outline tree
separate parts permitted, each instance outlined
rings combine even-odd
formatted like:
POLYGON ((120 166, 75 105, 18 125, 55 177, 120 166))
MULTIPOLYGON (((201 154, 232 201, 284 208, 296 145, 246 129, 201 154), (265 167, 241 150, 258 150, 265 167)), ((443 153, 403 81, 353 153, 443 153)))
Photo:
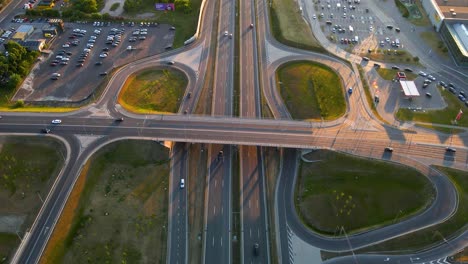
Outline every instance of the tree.
POLYGON ((90 14, 91 13, 95 13, 98 11, 97 8, 97 4, 96 0, 74 0, 73 5, 74 8, 82 12, 90 14))

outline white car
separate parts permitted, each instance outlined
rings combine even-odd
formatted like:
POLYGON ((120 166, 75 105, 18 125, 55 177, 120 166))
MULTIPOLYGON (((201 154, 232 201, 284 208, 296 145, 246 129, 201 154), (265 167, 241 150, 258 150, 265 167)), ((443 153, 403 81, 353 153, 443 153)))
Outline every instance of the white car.
POLYGON ((224 34, 224 36, 228 36, 229 32, 228 34, 228 31, 225 31, 224 34))
POLYGON ((314 13, 313 18, 314 19, 316 19, 316 15, 314 13))
POLYGON ((428 75, 427 78, 433 81, 437 80, 436 79, 434 76, 430 75, 428 75))
POLYGON ((103 53, 102 53, 98 56, 101 58, 106 58, 108 55, 109 54, 103 53))
POLYGON ((180 187, 182 190, 185 186, 185 181, 186 180, 182 179, 180 181, 180 187))
POLYGON ((428 76, 426 75, 428 74, 422 71, 420 71, 419 74, 420 76, 424 77, 428 76))
POLYGON ((60 124, 62 121, 59 119, 55 119, 50 122, 53 124, 60 124))
POLYGON ((63 44, 62 47, 64 48, 68 48, 71 46, 68 44, 63 44))

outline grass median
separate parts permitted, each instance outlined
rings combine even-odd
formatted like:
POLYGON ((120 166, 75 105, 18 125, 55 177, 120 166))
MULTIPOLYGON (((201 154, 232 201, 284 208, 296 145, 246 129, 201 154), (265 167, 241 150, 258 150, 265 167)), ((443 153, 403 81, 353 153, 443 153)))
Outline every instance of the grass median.
POLYGON ((160 68, 161 69, 148 69, 132 75, 127 79, 119 95, 118 101, 126 110, 138 113, 177 113, 185 91, 188 81, 185 75, 181 72, 177 70, 160 68))
POLYGON ((306 162, 302 161, 296 188, 295 197, 296 208, 304 224, 317 232, 328 235, 344 235, 338 231, 343 227, 350 234, 393 223, 421 211, 428 206, 435 193, 430 182, 422 175, 414 169, 389 163, 359 158, 330 151, 321 150, 309 153, 304 157, 315 162, 306 162))
POLYGON ((273 36, 280 42, 286 45, 299 48, 321 52, 325 51, 313 34, 308 24, 304 20, 296 2, 291 0, 272 0, 271 3, 269 12, 270 16, 270 25, 273 36))
POLYGON ((346 106, 344 98, 344 91, 341 80, 335 71, 322 64, 306 61, 300 61, 283 64, 277 71, 276 76, 281 95, 290 113, 293 118, 302 120, 306 119, 319 120, 322 118, 325 120, 332 120, 338 118, 344 114, 346 106))
MULTIPOLYGON (((376 70, 380 77, 385 80, 391 80, 395 79, 398 72, 401 72, 401 70, 390 69, 384 68, 377 68, 376 70)), ((415 80, 418 76, 418 75, 413 73, 407 72, 405 72, 406 76, 406 79, 410 81, 415 80)))
POLYGON ((456 213, 449 219, 446 222, 399 237, 364 249, 360 250, 361 253, 367 252, 386 251, 391 251, 420 250, 435 243, 440 243, 449 238, 458 231, 462 231, 466 229, 468 221, 468 172, 444 167, 435 166, 435 168, 447 175, 454 185, 458 193, 459 205, 456 213))
POLYGON ((40 263, 138 263, 146 262, 159 263, 166 263, 167 239, 167 225, 169 166, 169 150, 157 142, 149 141, 124 140, 107 145, 96 153, 84 166, 43 254, 40 263))
POLYGON ((2 259, 10 260, 21 241, 19 237, 23 237, 26 229, 30 228, 34 220, 42 205, 41 199, 44 200, 49 192, 63 163, 64 147, 61 143, 50 137, 0 137, 0 176, 0 200, 2 205, 0 216, 0 264, 2 259))

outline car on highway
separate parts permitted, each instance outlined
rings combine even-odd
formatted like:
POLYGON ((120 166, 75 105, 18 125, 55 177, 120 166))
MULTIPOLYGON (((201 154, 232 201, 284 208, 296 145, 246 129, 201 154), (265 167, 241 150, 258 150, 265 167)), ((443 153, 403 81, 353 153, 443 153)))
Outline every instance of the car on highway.
POLYGON ((405 68, 404 71, 408 72, 412 72, 414 71, 410 68, 405 68))
POLYGON ((392 69, 397 70, 399 70, 399 67, 397 66, 392 66, 392 69))
POLYGON ((49 134, 50 133, 50 129, 45 128, 41 130, 42 133, 49 134))
POLYGON ((55 119, 50 122, 53 124, 61 124, 62 121, 59 119, 55 119))
POLYGON ((393 148, 389 147, 385 147, 384 151, 385 150, 387 152, 393 152, 393 148))
POLYGON ((175 62, 173 61, 168 61, 167 64, 170 65, 174 65, 175 62))
POLYGON ((186 180, 182 179, 180 181, 180 189, 184 189, 185 185, 185 181, 186 180))
POLYGON ((117 122, 121 122, 124 121, 124 118, 122 117, 116 119, 117 122))
POLYGON ((228 31, 224 31, 224 36, 228 36, 229 32, 228 34, 228 31))
POLYGON ((353 89, 354 88, 350 87, 348 89, 348 94, 350 94, 351 95, 353 91, 353 89))
POLYGON ((256 256, 260 255, 259 254, 259 245, 258 243, 254 243, 253 248, 253 254, 256 256))
MULTIPOLYGON (((252 22, 250 25, 250 28, 253 28, 254 26, 254 24, 252 22)), ((314 20, 316 18, 315 14, 314 16, 314 20)))
POLYGON ((103 76, 109 75, 108 74, 108 72, 102 72, 98 75, 103 76))

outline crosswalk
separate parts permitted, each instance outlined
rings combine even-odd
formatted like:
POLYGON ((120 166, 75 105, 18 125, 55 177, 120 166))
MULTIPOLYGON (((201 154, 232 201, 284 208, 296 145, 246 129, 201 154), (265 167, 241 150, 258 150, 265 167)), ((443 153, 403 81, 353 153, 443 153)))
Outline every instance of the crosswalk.
POLYGON ((452 263, 447 260, 448 257, 443 257, 445 258, 441 258, 436 260, 421 262, 414 262, 414 264, 450 264, 452 263))

